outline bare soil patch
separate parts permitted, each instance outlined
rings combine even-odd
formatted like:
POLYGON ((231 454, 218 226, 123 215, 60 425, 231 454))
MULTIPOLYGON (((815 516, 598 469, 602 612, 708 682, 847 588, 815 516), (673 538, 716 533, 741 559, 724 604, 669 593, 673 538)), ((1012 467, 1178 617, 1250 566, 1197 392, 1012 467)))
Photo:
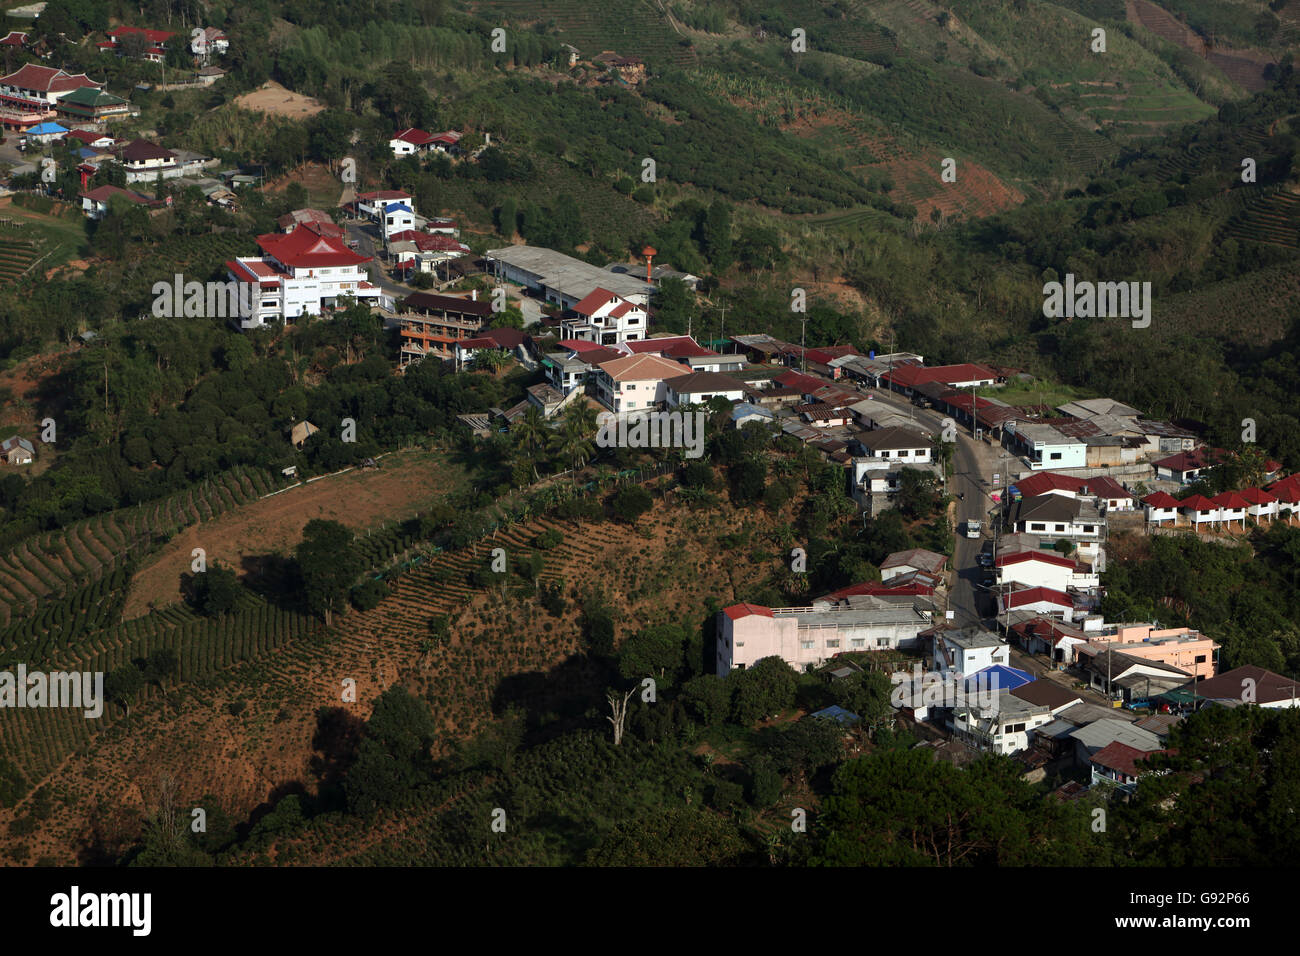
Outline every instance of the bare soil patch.
POLYGON ((409 452, 387 456, 378 471, 360 469, 299 486, 190 527, 175 537, 134 576, 122 618, 129 619, 148 614, 151 605, 159 607, 182 600, 180 575, 189 571, 192 548, 204 548, 208 562, 218 561, 243 573, 257 564, 257 558, 274 552, 288 554, 301 539, 302 528, 313 518, 335 520, 359 532, 379 526, 381 522, 405 519, 449 489, 450 470, 426 452, 409 452))
POLYGON ((326 107, 317 100, 291 91, 274 81, 269 81, 256 90, 247 93, 235 99, 235 105, 244 109, 294 119, 307 119, 323 111, 326 107))

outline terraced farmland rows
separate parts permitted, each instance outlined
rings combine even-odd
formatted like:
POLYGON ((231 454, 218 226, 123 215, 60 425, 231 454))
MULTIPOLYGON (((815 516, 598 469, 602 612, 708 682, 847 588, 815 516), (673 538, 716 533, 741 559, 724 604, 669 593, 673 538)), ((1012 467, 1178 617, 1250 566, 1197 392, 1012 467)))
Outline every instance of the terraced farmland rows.
POLYGON ((1291 248, 1300 248, 1300 196, 1294 193, 1281 191, 1269 192, 1261 191, 1246 202, 1244 210, 1232 219, 1225 231, 1226 236, 1240 240, 1266 243, 1291 248))
POLYGON ((194 489, 157 501, 80 521, 61 530, 28 539, 0 555, 0 628, 36 610, 38 601, 63 594, 103 576, 130 555, 140 553, 151 546, 153 533, 172 532, 179 527, 211 518, 259 496, 269 485, 268 477, 255 470, 235 470, 194 489))
POLYGON ((34 244, 30 240, 0 239, 0 284, 7 284, 27 270, 40 254, 34 244))
MULTIPOLYGON (((315 619, 260 603, 218 620, 201 619, 185 609, 120 624, 103 631, 75 648, 56 648, 49 670, 107 672, 163 648, 176 651, 180 665, 179 679, 185 682, 207 677, 242 662, 262 659, 319 627, 315 619)), ((98 733, 117 722, 124 713, 118 704, 106 704, 102 717, 88 721, 78 709, 12 709, 0 723, 0 751, 17 764, 28 782, 35 785, 98 733)))

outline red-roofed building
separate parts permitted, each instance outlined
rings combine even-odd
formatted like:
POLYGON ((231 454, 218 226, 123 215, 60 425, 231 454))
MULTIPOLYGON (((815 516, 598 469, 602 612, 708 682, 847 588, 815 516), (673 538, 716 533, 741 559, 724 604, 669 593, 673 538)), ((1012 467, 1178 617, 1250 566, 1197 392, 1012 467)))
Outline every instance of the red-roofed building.
POLYGON ((852 596, 911 597, 921 596, 926 597, 932 596, 939 582, 938 577, 917 571, 901 575, 887 583, 883 582, 864 582, 846 587, 829 593, 813 603, 838 603, 852 596))
POLYGON ((479 350, 503 350, 517 358, 525 355, 530 337, 520 329, 506 328, 496 328, 481 333, 474 337, 458 341, 454 344, 453 349, 457 368, 463 368, 473 363, 479 350))
POLYGON ((969 363, 959 365, 927 367, 916 365, 907 365, 896 367, 881 376, 882 381, 895 390, 910 394, 911 390, 921 384, 938 383, 956 389, 995 385, 999 379, 997 373, 985 366, 969 363))
POLYGON ((0 78, 0 121, 6 129, 24 129, 47 120, 53 120, 56 115, 55 106, 62 97, 84 87, 99 91, 104 84, 93 81, 85 74, 70 74, 62 70, 27 63, 13 73, 0 78))
POLYGON ((771 380, 781 386, 799 389, 801 394, 808 398, 812 398, 818 390, 825 387, 829 384, 821 379, 796 371, 792 370, 781 373, 771 380))
POLYGON ((1018 637, 1021 645, 1028 653, 1035 654, 1041 653, 1050 657, 1053 662, 1068 665, 1075 662, 1075 648, 1088 643, 1087 635, 1082 630, 1048 617, 1038 617, 1012 624, 1009 630, 1018 637))
POLYGON ((1058 616, 1069 623, 1075 616, 1075 603, 1068 593, 1051 588, 1039 586, 999 593, 998 600, 1000 613, 1004 615, 1014 610, 1031 611, 1041 615, 1058 616))
POLYGON ((1136 784, 1139 776, 1150 771, 1138 764, 1156 755, 1170 753, 1168 750, 1143 751, 1117 740, 1112 742, 1091 756, 1090 761, 1092 784, 1106 781, 1127 786, 1136 784))
POLYGON ((1178 481, 1185 484, 1196 480, 1201 474, 1221 461, 1221 456, 1212 450, 1203 448, 1180 453, 1153 462, 1157 479, 1178 481))
POLYGON ((1278 515, 1278 501, 1276 497, 1267 491, 1257 488, 1245 488, 1240 493, 1240 497, 1247 502, 1247 513, 1257 521, 1266 519, 1271 520, 1278 515))
POLYGON ((395 156, 401 157, 427 151, 433 140, 433 135, 415 128, 407 128, 397 132, 389 141, 389 145, 395 156))
POLYGON ((1220 519, 1220 509, 1212 500, 1200 495, 1193 495, 1179 501, 1179 510, 1185 513, 1198 529, 1201 524, 1214 523, 1220 519))
POLYGON ((28 33, 16 31, 10 31, 4 38, 0 39, 0 45, 11 47, 20 48, 26 46, 28 39, 28 33))
POLYGON ((96 220, 102 218, 107 211, 113 197, 118 196, 134 204, 150 209, 162 209, 172 204, 170 198, 163 200, 152 199, 132 191, 109 185, 104 185, 91 190, 79 193, 82 203, 83 211, 88 218, 96 220))
POLYGON ((1279 480, 1267 486, 1267 491, 1277 499, 1277 512, 1279 516, 1285 512, 1289 522, 1296 512, 1300 510, 1300 472, 1279 480))
POLYGON ((1236 520, 1243 528, 1250 502, 1237 492, 1228 491, 1216 496, 1210 500, 1219 510, 1219 521, 1227 525, 1236 520))
POLYGON ((177 35, 172 32, 126 26, 122 26, 106 32, 108 40, 97 44, 101 51, 116 51, 119 56, 123 54, 123 42, 128 37, 140 37, 142 42, 140 58, 159 63, 165 60, 168 42, 177 35))
POLYGON ((1142 502, 1145 508, 1145 521, 1158 524, 1168 521, 1176 523, 1181 503, 1171 495, 1164 492, 1156 492, 1143 498, 1142 502))
POLYGON ((700 345, 691 336, 679 335, 677 336, 662 336, 627 342, 622 348, 633 354, 654 354, 673 359, 682 360, 694 357, 713 356, 719 354, 700 345))
POLYGON ((723 609, 722 613, 732 620, 738 620, 753 615, 765 616, 769 618, 773 617, 771 609, 767 607, 748 603, 739 603, 723 609))
POLYGON ((604 288, 597 287, 573 306, 571 314, 561 318, 561 332, 565 337, 581 339, 609 346, 639 341, 646 337, 649 321, 649 312, 643 307, 633 303, 604 288))
POLYGON ((300 224, 288 233, 270 233, 257 237, 264 256, 256 258, 240 258, 225 263, 231 280, 253 287, 239 300, 252 303, 247 315, 240 315, 241 328, 249 329, 280 321, 290 324, 298 317, 321 314, 343 304, 348 296, 376 305, 384 304, 391 308, 392 303, 379 288, 369 282, 365 264, 372 260, 349 249, 341 238, 321 235, 307 225, 300 224))
POLYGON ((1057 553, 1038 549, 1027 549, 998 555, 994 564, 998 585, 1019 585, 1023 587, 1042 587, 1063 593, 1071 589, 1082 591, 1092 590, 1100 585, 1099 575, 1088 565, 1057 553))

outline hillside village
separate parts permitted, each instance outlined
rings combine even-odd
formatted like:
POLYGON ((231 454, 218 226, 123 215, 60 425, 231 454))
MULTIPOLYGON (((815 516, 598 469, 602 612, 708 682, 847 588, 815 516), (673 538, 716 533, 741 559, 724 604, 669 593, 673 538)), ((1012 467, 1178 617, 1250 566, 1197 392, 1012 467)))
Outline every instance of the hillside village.
MULTIPOLYGON (((60 3, 15 9, 0 48, 0 517, 12 539, 0 555, 0 655, 105 672, 103 731, 30 714, 0 728, 0 811, 13 863, 301 865, 781 865, 997 861, 1053 843, 1051 863, 1179 861, 1143 830, 1220 824, 1195 794, 1221 736, 1265 766, 1298 707, 1300 474, 1292 394, 1300 345, 1296 79, 1286 44, 1300 41, 1300 14, 1253 11, 1258 50, 1235 32, 1189 53, 1200 5, 979 3, 558 5, 544 17, 496 0, 338 10, 60 3), (1068 268, 1156 282, 1153 326, 1049 315, 1038 299, 1068 268), (159 835, 173 794, 212 806, 218 836, 159 835), (1061 66, 1093 15, 1109 29, 1114 57, 1061 66), (1014 840, 987 824, 960 849, 966 810, 1018 820, 1014 840), (480 848, 479 818, 506 805, 512 822, 480 848), (1203 572, 1218 588, 1202 606, 1186 584, 1203 572), (1114 813, 1114 836, 1087 826, 1101 806, 1114 813), (1234 311, 1248 317, 1221 343, 1215 323, 1234 311), (808 18, 814 50, 785 50, 808 18), (931 803, 896 798, 922 776, 931 803), (1039 46, 1009 41, 1022 14, 1039 46), (931 820, 890 818, 897 802, 931 820)), ((1277 862, 1291 791, 1281 775, 1253 858, 1277 862)))

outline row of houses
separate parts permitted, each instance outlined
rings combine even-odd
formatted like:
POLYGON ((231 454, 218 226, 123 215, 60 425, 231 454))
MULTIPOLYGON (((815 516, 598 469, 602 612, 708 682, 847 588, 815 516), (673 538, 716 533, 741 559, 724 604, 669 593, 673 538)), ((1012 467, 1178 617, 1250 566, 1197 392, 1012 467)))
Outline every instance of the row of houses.
MULTIPOLYGON (((126 55, 128 48, 134 44, 138 49, 139 58, 160 64, 165 61, 167 53, 178 34, 174 32, 127 26, 121 26, 105 32, 105 41, 95 43, 100 52, 113 52, 120 56, 126 55)), ((215 27, 201 27, 194 30, 190 37, 189 48, 191 54, 205 61, 213 55, 223 55, 229 50, 230 42, 224 31, 215 27)))

